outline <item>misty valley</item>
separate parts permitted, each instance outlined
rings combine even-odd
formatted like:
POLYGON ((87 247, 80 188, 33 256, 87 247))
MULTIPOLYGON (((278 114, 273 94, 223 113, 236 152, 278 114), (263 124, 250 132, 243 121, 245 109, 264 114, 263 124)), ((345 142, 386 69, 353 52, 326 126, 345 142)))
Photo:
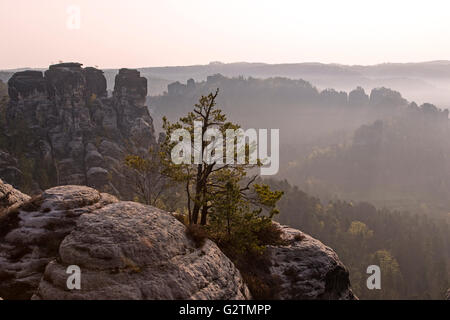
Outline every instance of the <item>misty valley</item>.
MULTIPOLYGON (((392 89, 381 86, 367 91, 360 85, 351 90, 319 89, 312 82, 269 74, 260 77, 211 74, 199 80, 190 67, 174 67, 179 81, 174 81, 171 67, 156 76, 160 79, 166 76, 167 89, 153 92, 154 80, 142 76, 145 70, 124 69, 103 71, 76 63, 60 63, 47 69, 3 73, 0 85, 0 203, 0 296, 6 299, 50 299, 61 296, 64 290, 57 280, 67 265, 82 262, 92 275, 92 291, 81 291, 81 298, 170 299, 356 299, 443 299, 450 284, 450 199, 450 131, 448 110, 429 103, 418 104, 392 89), (230 162, 236 155, 233 150, 214 155, 224 159, 209 161, 200 158, 209 145, 194 134, 204 134, 209 126, 217 127, 224 148, 227 140, 226 130, 265 128, 279 130, 279 171, 274 175, 258 175, 259 162, 230 162), (165 268, 176 270, 192 262, 184 250, 200 256, 194 269, 203 276, 193 281, 185 271, 176 271, 184 281, 166 275, 161 266, 152 266, 155 257, 164 257, 171 252, 186 259, 178 262, 169 259, 165 268), (180 142, 178 147, 201 160, 195 163, 170 160, 171 151, 180 136, 170 140, 170 134, 180 129, 195 143, 186 150, 180 142), (367 267, 380 266, 381 290, 367 287, 367 267), (120 289, 118 295, 102 296, 102 281, 111 281, 117 289, 130 282, 138 291, 120 289), (212 279, 228 279, 228 285, 222 289, 193 289, 212 279), (106 249, 102 238, 121 247, 122 255, 106 249), (215 266, 204 274, 202 263, 215 266), (99 271, 100 266, 109 268, 111 276, 99 271), (148 229, 145 218, 156 222, 148 229), (26 273, 20 273, 18 265, 26 266, 26 273)), ((269 154, 273 162, 277 143, 269 136, 269 154)), ((241 151, 249 151, 247 143, 241 141, 241 151)), ((217 64, 212 67, 225 69, 227 65, 217 64)), ((72 299, 71 292, 62 297, 72 299)))

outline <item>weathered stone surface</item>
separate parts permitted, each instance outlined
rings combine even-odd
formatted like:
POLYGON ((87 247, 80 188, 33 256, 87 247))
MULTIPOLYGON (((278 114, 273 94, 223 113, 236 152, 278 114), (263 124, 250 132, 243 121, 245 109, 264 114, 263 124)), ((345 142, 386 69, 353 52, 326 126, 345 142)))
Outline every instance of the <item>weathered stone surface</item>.
POLYGON ((37 71, 22 71, 14 74, 8 82, 8 93, 11 100, 17 100, 21 98, 25 98, 30 96, 41 95, 46 94, 47 90, 47 85, 42 73, 43 72, 37 71))
POLYGON ((0 178, 0 218, 1 216, 1 211, 5 209, 9 208, 13 206, 17 206, 29 200, 30 198, 29 196, 22 193, 18 190, 14 189, 11 185, 4 183, 0 178))
MULTIPOLYGON (((20 207, 6 209, 0 218, 0 296, 6 299, 110 299, 251 299, 250 294, 238 270, 213 242, 208 240, 200 247, 186 235, 186 227, 172 215, 153 207, 131 202, 119 202, 115 197, 84 186, 59 186, 45 191, 41 196, 30 199, 24 195, 20 207), (81 290, 67 290, 67 268, 70 264, 81 267, 81 290)), ((350 287, 348 272, 333 250, 300 231, 281 226, 286 245, 268 247, 270 273, 281 281, 280 299, 355 299, 350 287)))
POLYGON ((119 72, 115 79, 114 95, 120 98, 124 97, 133 98, 143 102, 143 101, 147 95, 147 79, 140 76, 140 72, 136 70, 123 68, 119 70, 119 72))
POLYGON ((88 67, 84 69, 86 80, 87 91, 87 95, 91 98, 93 94, 98 97, 102 97, 107 95, 107 83, 102 71, 95 68, 89 67, 88 67))
POLYGON ((269 246, 268 252, 272 265, 270 269, 272 274, 278 277, 281 281, 281 290, 279 293, 279 298, 284 300, 311 299, 356 299, 351 290, 348 271, 339 259, 334 251, 317 240, 298 230, 279 225, 283 232, 282 237, 289 244, 284 246, 269 246))
MULTIPOLYGON (((107 98, 106 81, 102 71, 94 68, 84 68, 78 63, 63 63, 51 66, 42 76, 42 72, 28 71, 16 73, 8 82, 10 101, 6 111, 6 126, 3 130, 10 139, 18 142, 15 154, 10 155, 11 159, 27 159, 27 173, 32 175, 38 190, 58 185, 89 185, 102 191, 112 193, 125 199, 131 199, 130 189, 126 187, 123 159, 127 153, 146 155, 149 148, 156 143, 152 119, 146 106, 144 105, 147 93, 147 81, 137 70, 121 69, 117 75, 113 97, 107 98)), ((31 190, 31 185, 24 186, 20 178, 22 168, 8 162, 6 166, 0 168, 0 177, 8 179, 17 186, 31 190)), ((0 162, 4 162, 0 154, 0 162)))
POLYGON ((238 270, 213 242, 207 240, 200 249, 186 234, 185 226, 168 213, 155 208, 132 202, 118 202, 115 197, 84 186, 61 186, 47 190, 40 196, 27 201, 18 208, 8 211, 0 219, 0 296, 6 299, 28 299, 34 294, 33 299, 249 299, 250 294, 238 270), (69 291, 66 287, 67 275, 66 270, 69 265, 79 265, 82 271, 82 290, 69 291))
POLYGON ((18 208, 14 208, 5 212, 0 218, 0 296, 6 299, 29 299, 37 288, 47 264, 58 256, 58 249, 61 242, 74 228, 80 215, 92 212, 110 203, 117 202, 116 198, 107 194, 102 194, 91 188, 80 186, 62 186, 49 189, 40 196, 27 201, 18 208))
POLYGON ((106 169, 99 167, 92 167, 88 170, 87 175, 87 181, 88 185, 95 187, 99 187, 100 188, 108 183, 109 179, 108 178, 108 172, 106 169))
POLYGON ((187 237, 184 226, 170 214, 150 206, 146 206, 132 202, 122 202, 109 205, 92 213, 81 216, 74 231, 64 239, 59 250, 59 259, 51 262, 46 268, 44 276, 34 297, 42 299, 242 299, 249 298, 249 293, 238 271, 230 261, 212 241, 206 241, 202 248, 197 248, 194 242, 187 237), (69 265, 79 265, 82 273, 81 290, 66 291, 67 274, 64 272, 69 265))
POLYGON ((95 167, 99 167, 103 165, 104 165, 104 158, 98 151, 94 146, 95 149, 88 151, 88 148, 86 148, 86 152, 85 161, 86 166, 90 168, 95 167))

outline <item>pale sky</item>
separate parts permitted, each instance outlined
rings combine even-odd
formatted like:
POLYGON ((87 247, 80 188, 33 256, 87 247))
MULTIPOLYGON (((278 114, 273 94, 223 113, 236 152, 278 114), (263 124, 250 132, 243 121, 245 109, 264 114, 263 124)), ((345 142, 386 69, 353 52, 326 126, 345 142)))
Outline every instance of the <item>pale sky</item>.
POLYGON ((212 61, 235 62, 239 61, 277 63, 314 62, 352 64, 373 64, 387 62, 415 62, 433 60, 450 60, 450 1, 429 0, 425 1, 381 0, 374 1, 350 0, 267 1, 263 0, 161 0, 0 0, 0 69, 24 67, 44 67, 59 61, 76 61, 88 65, 104 68, 186 65, 206 64, 212 61), (80 8, 80 29, 68 29, 69 14, 67 9, 72 5, 80 8))

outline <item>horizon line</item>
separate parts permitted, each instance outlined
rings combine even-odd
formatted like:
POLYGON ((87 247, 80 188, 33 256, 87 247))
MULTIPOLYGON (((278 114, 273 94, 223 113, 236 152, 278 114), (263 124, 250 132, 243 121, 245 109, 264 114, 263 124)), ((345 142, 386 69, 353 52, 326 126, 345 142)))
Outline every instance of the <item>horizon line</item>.
POLYGON ((148 66, 138 67, 102 67, 94 66, 75 61, 66 61, 55 63, 51 63, 47 66, 43 67, 24 67, 8 68, 4 69, 0 68, 0 72, 12 72, 22 70, 46 70, 49 66, 64 63, 79 63, 83 66, 88 67, 94 67, 100 70, 118 70, 124 68, 135 69, 160 68, 194 67, 217 65, 255 64, 271 66, 272 65, 305 65, 309 64, 338 66, 353 67, 371 67, 383 65, 399 65, 416 64, 439 63, 450 63, 450 60, 442 59, 430 60, 411 62, 385 62, 370 64, 347 64, 332 62, 328 63, 315 61, 293 62, 275 63, 242 61, 230 62, 212 61, 208 63, 202 64, 173 65, 148 66))

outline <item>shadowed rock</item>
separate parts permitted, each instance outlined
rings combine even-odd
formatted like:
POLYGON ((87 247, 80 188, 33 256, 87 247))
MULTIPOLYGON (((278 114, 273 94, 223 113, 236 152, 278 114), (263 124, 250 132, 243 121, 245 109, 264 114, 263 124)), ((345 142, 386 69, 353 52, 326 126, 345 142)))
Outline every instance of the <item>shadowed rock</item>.
POLYGON ((103 74, 103 71, 90 67, 88 67, 84 69, 86 80, 87 92, 87 96, 91 98, 94 93, 97 97, 105 97, 107 94, 107 85, 106 80, 103 74))
POLYGON ((17 206, 29 200, 30 198, 29 196, 24 194, 18 190, 14 189, 11 185, 4 183, 0 178, 0 218, 1 216, 1 211, 8 208, 15 206, 17 206))
MULTIPOLYGON (((125 176, 124 157, 129 154, 147 155, 148 149, 156 143, 152 119, 147 108, 144 104, 147 93, 147 81, 137 70, 121 69, 116 78, 116 85, 113 97, 107 98, 106 80, 102 71, 91 67, 84 68, 78 63, 62 63, 50 66, 43 77, 41 72, 27 71, 14 74, 9 83, 10 102, 6 110, 6 124, 4 131, 9 140, 18 142, 15 151, 7 158, 26 159, 30 162, 26 173, 33 178, 32 182, 21 179, 21 168, 8 163, 8 170, 0 168, 0 177, 7 178, 15 185, 32 193, 39 192, 48 187, 59 185, 89 185, 102 191, 112 193, 125 199, 132 199, 125 176)), ((0 155, 0 164, 4 157, 0 155)))
POLYGON ((43 76, 42 72, 38 71, 25 71, 16 73, 9 79, 8 84, 8 93, 11 100, 18 100, 20 96, 22 98, 26 98, 32 95, 46 95, 47 91, 47 84, 43 76))
POLYGON ((129 98, 138 100, 142 102, 145 101, 145 97, 147 96, 147 79, 140 76, 140 72, 136 70, 123 68, 118 71, 120 72, 116 75, 115 82, 114 91, 114 95, 119 98, 129 98))
POLYGON ((116 198, 87 187, 77 186, 62 186, 47 190, 40 196, 27 201, 17 209, 8 211, 0 220, 0 294, 4 299, 28 299, 34 294, 33 299, 249 299, 250 294, 238 271, 230 260, 209 239, 200 249, 186 234, 186 227, 170 214, 153 207, 131 202, 117 202, 116 198), (67 277, 66 270, 69 265, 78 265, 82 272, 82 290, 68 291, 66 285, 67 277))
POLYGON ((47 299, 206 299, 243 299, 250 297, 238 270, 213 242, 207 240, 202 248, 197 248, 191 239, 186 236, 185 226, 168 213, 155 208, 132 202, 120 202, 105 207, 92 213, 81 216, 75 230, 65 238, 60 247, 58 261, 52 261, 47 267, 34 298, 47 299), (66 291, 66 270, 69 265, 80 265, 82 275, 81 290, 66 291))
POLYGON ((29 299, 39 284, 47 264, 58 256, 58 251, 61 241, 75 228, 77 219, 83 214, 92 212, 106 205, 117 201, 116 197, 106 194, 102 194, 91 188, 80 186, 63 186, 47 190, 42 195, 30 199, 17 208, 9 208, 0 218, 0 296, 6 299, 29 299))
MULTIPOLYGON (((187 235, 185 226, 171 214, 153 207, 133 202, 120 202, 114 197, 88 187, 78 186, 60 186, 45 191, 42 195, 26 201, 20 207, 7 210, 0 220, 0 296, 6 299, 208 299, 252 299, 239 271, 212 241, 206 240, 201 247, 187 235), (67 290, 68 275, 65 270, 73 264, 81 268, 81 290, 67 290)), ((333 250, 298 230, 282 227, 285 246, 269 246, 270 273, 281 281, 279 295, 280 299, 355 299, 350 287, 348 272, 333 250)))
POLYGON ((269 246, 268 252, 272 265, 270 269, 272 275, 277 276, 281 282, 281 289, 279 293, 279 298, 283 300, 314 300, 318 299, 333 300, 352 300, 356 298, 353 293, 350 286, 349 273, 334 251, 317 240, 298 230, 279 225, 282 231, 282 237, 288 244, 284 246, 269 246))

